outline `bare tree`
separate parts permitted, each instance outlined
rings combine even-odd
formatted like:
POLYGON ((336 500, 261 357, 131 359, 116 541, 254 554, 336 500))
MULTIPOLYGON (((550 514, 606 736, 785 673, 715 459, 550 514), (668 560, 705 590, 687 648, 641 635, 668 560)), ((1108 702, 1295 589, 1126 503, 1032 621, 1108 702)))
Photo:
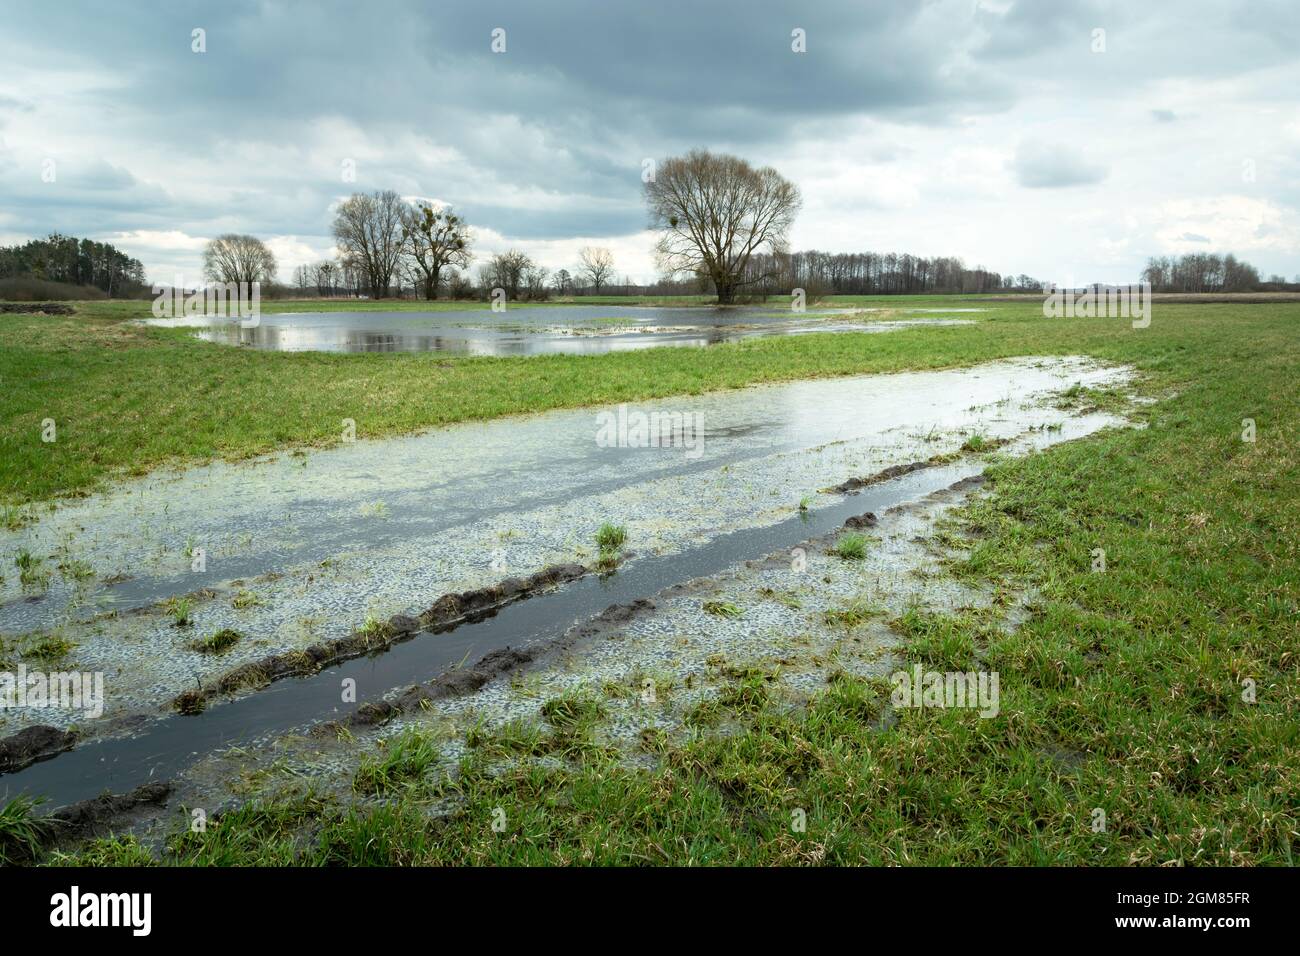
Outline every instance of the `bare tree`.
POLYGON ((387 297, 402 254, 402 216, 405 205, 396 191, 387 190, 366 194, 354 194, 340 205, 333 224, 333 234, 337 245, 346 259, 357 263, 374 297, 387 297))
POLYGON ((319 296, 333 296, 340 269, 333 263, 327 260, 319 263, 313 269, 313 275, 319 296))
POLYGON ((539 265, 531 265, 524 271, 523 279, 528 299, 532 301, 542 301, 549 298, 549 290, 547 284, 549 273, 548 269, 539 265))
POLYGON ((271 283, 276 279, 277 267, 274 255, 262 241, 250 235, 234 234, 224 234, 208 242, 203 252, 203 272, 208 280, 219 283, 249 283, 258 282, 271 283))
POLYGON ((448 273, 447 282, 449 296, 454 299, 468 299, 473 297, 474 290, 472 281, 466 273, 453 269, 448 273))
POLYGON ((572 277, 566 269, 561 268, 556 272, 552 278, 552 285, 556 292, 561 295, 567 295, 572 283, 572 277))
POLYGON ((447 266, 468 266, 471 260, 469 233, 465 221, 448 209, 435 210, 431 205, 422 203, 404 208, 402 235, 403 250, 413 266, 415 272, 423 281, 425 299, 432 300, 437 298, 441 271, 447 266))
POLYGON ((787 234, 801 205, 799 189, 770 167, 755 168, 742 158, 695 149, 683 157, 670 158, 658 166, 655 177, 644 186, 651 227, 663 230, 655 248, 660 266, 669 276, 689 272, 707 277, 715 286, 719 304, 733 303, 738 288, 757 279, 746 271, 752 256, 766 245, 774 255, 787 251, 787 234))
POLYGON ((511 249, 503 253, 496 254, 480 268, 480 279, 485 292, 498 287, 504 289, 509 299, 519 299, 521 285, 525 283, 528 271, 534 268, 534 263, 528 255, 518 250, 511 249))
POLYGON ((580 273, 586 277, 594 287, 595 294, 599 294, 604 283, 614 274, 614 262, 612 253, 608 248, 598 247, 585 247, 580 250, 580 273))

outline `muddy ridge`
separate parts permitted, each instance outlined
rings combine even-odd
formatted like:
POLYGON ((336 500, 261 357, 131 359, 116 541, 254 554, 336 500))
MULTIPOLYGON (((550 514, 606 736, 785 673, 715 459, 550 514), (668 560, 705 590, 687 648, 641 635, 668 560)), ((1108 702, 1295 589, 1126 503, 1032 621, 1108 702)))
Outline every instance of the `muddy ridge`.
POLYGON ((124 817, 148 807, 162 808, 174 789, 170 781, 145 783, 124 794, 105 793, 60 809, 40 817, 44 827, 39 840, 40 849, 47 850, 63 845, 72 845, 104 835, 119 826, 124 817))
POLYGON ((900 477, 926 468, 949 464, 961 457, 962 452, 985 453, 1009 444, 1010 439, 1006 438, 987 439, 977 448, 968 448, 964 446, 956 452, 932 456, 928 459, 890 466, 869 476, 863 477, 852 477, 837 485, 822 489, 823 493, 855 494, 864 488, 900 477))
POLYGON ((441 633, 466 623, 488 618, 506 606, 540 592, 585 576, 590 570, 580 563, 550 565, 527 578, 513 577, 483 588, 444 595, 417 617, 396 614, 386 622, 356 631, 336 640, 311 645, 302 650, 279 653, 237 667, 220 676, 214 684, 185 691, 175 697, 170 704, 178 713, 190 715, 203 712, 209 699, 251 687, 261 687, 286 677, 303 676, 356 657, 383 650, 420 632, 441 633))
POLYGON ((0 740, 0 774, 15 772, 35 762, 55 756, 72 748, 77 740, 76 733, 47 725, 39 724, 28 727, 0 740))
POLYGON ((56 315, 75 315, 75 309, 70 305, 54 302, 37 303, 7 302, 0 302, 0 313, 7 314, 33 314, 56 315))

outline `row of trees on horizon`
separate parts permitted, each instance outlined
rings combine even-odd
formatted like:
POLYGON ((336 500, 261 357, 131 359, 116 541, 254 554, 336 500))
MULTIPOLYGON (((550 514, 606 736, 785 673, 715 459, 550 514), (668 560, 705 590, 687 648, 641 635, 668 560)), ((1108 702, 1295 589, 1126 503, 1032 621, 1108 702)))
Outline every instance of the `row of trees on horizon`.
MULTIPOLYGON (((366 297, 486 299, 494 288, 502 288, 511 301, 534 301, 588 294, 620 296, 707 294, 713 291, 707 276, 666 277, 645 285, 617 276, 613 252, 603 247, 585 247, 573 269, 548 270, 519 249, 493 254, 479 266, 476 277, 464 266, 470 241, 456 248, 455 264, 444 263, 436 268, 426 253, 424 264, 398 256, 386 295, 376 295, 374 280, 355 254, 296 268, 290 286, 277 283, 275 257, 262 241, 250 236, 226 235, 211 241, 205 251, 205 279, 216 282, 261 281, 266 297, 366 297)), ((981 268, 970 269, 957 257, 924 257, 895 253, 831 253, 813 250, 788 253, 761 253, 752 257, 746 268, 742 294, 760 298, 787 294, 800 287, 812 298, 829 295, 1036 293, 1051 285, 1025 274, 1005 275, 981 268)), ((151 295, 142 263, 109 244, 52 233, 46 238, 0 249, 0 298, 52 298, 64 293, 92 290, 109 297, 131 298, 151 295)), ((1158 292, 1187 293, 1300 291, 1300 274, 1289 281, 1280 274, 1262 278, 1257 268, 1231 254, 1199 253, 1150 259, 1140 278, 1158 292)))

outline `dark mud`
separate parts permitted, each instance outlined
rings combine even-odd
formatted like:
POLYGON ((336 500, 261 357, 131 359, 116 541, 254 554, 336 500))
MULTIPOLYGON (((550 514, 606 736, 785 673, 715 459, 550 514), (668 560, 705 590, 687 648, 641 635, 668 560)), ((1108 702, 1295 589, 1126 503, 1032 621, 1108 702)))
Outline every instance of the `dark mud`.
POLYGON ((937 463, 933 460, 919 460, 908 463, 891 466, 867 477, 852 477, 837 485, 821 490, 826 493, 854 494, 867 487, 900 477, 907 474, 929 467, 937 463))
POLYGON ((359 630, 337 640, 312 645, 302 650, 277 654, 239 666, 225 673, 211 687, 190 689, 174 698, 171 706, 180 713, 190 715, 201 713, 210 699, 251 687, 260 687, 281 679, 315 673, 323 668, 368 654, 382 651, 421 632, 441 633, 466 623, 485 619, 508 605, 584 576, 590 572, 584 565, 571 563, 549 566, 526 578, 512 577, 484 588, 444 595, 417 617, 394 615, 389 621, 368 630, 359 630))
POLYGON ((56 315, 75 315, 75 309, 70 305, 54 302, 37 303, 7 302, 0 302, 0 314, 33 314, 56 315))
POLYGON ((58 810, 42 818, 50 825, 46 831, 42 849, 51 849, 61 846, 72 846, 120 829, 123 824, 133 819, 144 820, 154 816, 148 808, 163 808, 173 789, 171 782, 149 782, 125 794, 105 793, 58 810))
POLYGON ((77 735, 70 731, 47 725, 35 725, 23 729, 8 737, 0 739, 0 773, 14 772, 40 760, 49 758, 71 749, 76 743, 77 735))

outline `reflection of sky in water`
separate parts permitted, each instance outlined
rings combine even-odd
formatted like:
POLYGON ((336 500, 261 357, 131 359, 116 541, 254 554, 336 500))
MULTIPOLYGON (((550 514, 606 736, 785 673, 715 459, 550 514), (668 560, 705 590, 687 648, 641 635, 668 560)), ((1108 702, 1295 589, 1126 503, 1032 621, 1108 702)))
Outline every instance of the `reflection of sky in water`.
POLYGON ((889 332, 912 325, 966 324, 969 320, 933 318, 858 323, 837 320, 855 310, 829 310, 792 313, 759 308, 745 309, 555 306, 512 308, 501 314, 478 309, 434 312, 330 312, 263 315, 256 327, 243 328, 233 320, 197 317, 153 322, 164 326, 201 326, 196 334, 208 341, 277 351, 396 352, 435 351, 484 356, 605 353, 670 345, 700 347, 754 336, 795 334, 819 331, 889 332))
MULTIPOLYGON (((0 585, 0 634, 54 624, 66 614, 81 619, 108 604, 132 606, 235 578, 315 563, 344 553, 393 551, 445 557, 453 535, 462 558, 489 555, 497 531, 517 531, 511 546, 561 553, 590 537, 583 524, 602 521, 612 506, 592 503, 628 491, 634 499, 616 509, 625 521, 643 512, 661 524, 679 512, 689 535, 742 520, 754 507, 739 490, 751 479, 759 487, 793 485, 775 498, 785 502, 848 476, 931 454, 939 448, 924 436, 964 429, 1011 435, 1044 418, 1032 396, 1077 381, 1106 380, 1111 373, 1085 362, 1017 360, 966 369, 806 381, 633 404, 631 410, 687 413, 704 427, 697 457, 678 449, 601 447, 599 409, 576 409, 453 425, 402 438, 358 442, 318 452, 238 464, 220 462, 179 472, 160 472, 63 506, 23 530, 0 531, 0 555, 25 550, 54 559, 64 541, 101 576, 128 572, 132 580, 106 587, 99 581, 74 586, 57 577, 42 601, 23 601, 16 574, 0 585), (189 542, 207 549, 207 571, 195 574, 183 552, 189 542), (848 464, 805 453, 820 448, 867 456, 848 464), (658 491, 650 490, 657 480, 671 482, 658 491), (382 501, 382 515, 368 512, 382 501)), ((374 572, 392 572, 391 558, 376 560, 374 572)), ((364 439, 366 420, 358 415, 358 434, 364 439)))

